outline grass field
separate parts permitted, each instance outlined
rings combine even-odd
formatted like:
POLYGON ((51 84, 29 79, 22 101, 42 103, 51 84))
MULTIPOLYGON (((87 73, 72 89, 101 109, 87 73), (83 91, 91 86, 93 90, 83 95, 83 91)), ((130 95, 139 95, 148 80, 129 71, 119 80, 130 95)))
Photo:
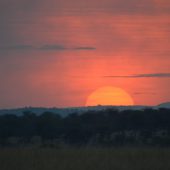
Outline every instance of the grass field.
POLYGON ((170 149, 164 149, 166 148, 159 149, 153 148, 147 149, 149 148, 114 148, 110 149, 110 148, 105 149, 105 148, 101 149, 97 148, 69 149, 57 149, 47 148, 37 149, 39 148, 33 149, 29 148, 21 149, 11 149, 5 148, 7 149, 0 149, 0 170, 170 170, 170 149))

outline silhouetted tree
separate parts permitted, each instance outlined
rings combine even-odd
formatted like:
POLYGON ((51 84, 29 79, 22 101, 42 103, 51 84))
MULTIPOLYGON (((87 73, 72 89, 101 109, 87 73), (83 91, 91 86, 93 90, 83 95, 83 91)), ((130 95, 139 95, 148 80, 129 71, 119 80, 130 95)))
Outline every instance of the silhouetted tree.
POLYGON ((148 108, 143 110, 128 110, 120 111, 113 109, 108 109, 97 111, 87 111, 81 114, 73 113, 65 117, 63 117, 56 113, 46 112, 40 115, 30 112, 25 112, 20 116, 10 114, 6 115, 0 115, 0 146, 9 146, 11 139, 18 139, 18 145, 25 144, 30 144, 33 138, 37 137, 41 140, 43 144, 48 143, 48 141, 54 142, 58 141, 62 142, 66 144, 79 146, 84 145, 99 145, 103 146, 132 145, 141 145, 164 146, 170 146, 170 109, 163 109, 165 108, 157 109, 148 108))

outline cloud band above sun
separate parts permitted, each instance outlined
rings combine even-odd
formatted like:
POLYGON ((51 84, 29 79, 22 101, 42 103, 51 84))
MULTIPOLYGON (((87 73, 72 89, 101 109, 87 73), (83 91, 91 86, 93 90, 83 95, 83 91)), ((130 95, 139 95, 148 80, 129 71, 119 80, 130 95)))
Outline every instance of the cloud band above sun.
POLYGON ((83 46, 69 47, 59 44, 50 44, 44 45, 39 47, 31 45, 19 44, 20 45, 4 46, 0 46, 0 50, 36 50, 51 51, 58 51, 73 50, 96 50, 96 48, 95 47, 85 46, 83 46))
POLYGON ((149 73, 147 74, 136 74, 130 75, 116 76, 104 76, 102 77, 109 78, 170 78, 170 73, 149 73))

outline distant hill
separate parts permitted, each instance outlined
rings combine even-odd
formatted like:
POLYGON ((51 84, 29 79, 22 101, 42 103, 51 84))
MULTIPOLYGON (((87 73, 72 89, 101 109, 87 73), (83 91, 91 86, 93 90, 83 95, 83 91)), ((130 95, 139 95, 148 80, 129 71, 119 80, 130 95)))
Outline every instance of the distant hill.
POLYGON ((7 114, 14 114, 20 116, 25 112, 29 112, 34 113, 38 115, 39 115, 45 112, 50 112, 58 114, 64 117, 72 113, 76 113, 80 114, 85 112, 88 111, 96 111, 110 109, 127 110, 139 110, 149 107, 147 106, 90 106, 88 107, 77 107, 59 108, 52 108, 30 107, 21 108, 13 109, 4 109, 0 110, 0 115, 7 114))
POLYGON ((85 112, 88 111, 96 111, 110 109, 117 109, 121 111, 124 110, 141 110, 147 108, 159 109, 160 108, 170 108, 170 102, 165 102, 167 103, 163 103, 156 106, 136 106, 138 105, 134 106, 99 106, 101 105, 97 106, 81 107, 77 107, 59 108, 52 108, 34 107, 17 108, 15 109, 0 109, 0 115, 5 114, 14 114, 20 116, 25 112, 29 112, 34 113, 38 115, 39 115, 45 112, 50 112, 58 114, 64 117, 72 113, 76 113, 80 114, 85 112))
POLYGON ((159 104, 158 107, 161 108, 170 108, 170 102, 166 102, 166 103, 159 104))

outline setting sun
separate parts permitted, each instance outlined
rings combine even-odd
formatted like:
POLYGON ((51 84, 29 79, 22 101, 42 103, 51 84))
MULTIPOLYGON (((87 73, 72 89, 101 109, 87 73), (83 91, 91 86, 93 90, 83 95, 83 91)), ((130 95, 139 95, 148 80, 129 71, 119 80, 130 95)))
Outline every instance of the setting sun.
POLYGON ((120 88, 108 86, 107 87, 103 87, 96 90, 90 94, 86 102, 86 106, 90 106, 103 105, 114 105, 118 106, 125 105, 134 105, 133 99, 131 97, 127 92, 120 88))

